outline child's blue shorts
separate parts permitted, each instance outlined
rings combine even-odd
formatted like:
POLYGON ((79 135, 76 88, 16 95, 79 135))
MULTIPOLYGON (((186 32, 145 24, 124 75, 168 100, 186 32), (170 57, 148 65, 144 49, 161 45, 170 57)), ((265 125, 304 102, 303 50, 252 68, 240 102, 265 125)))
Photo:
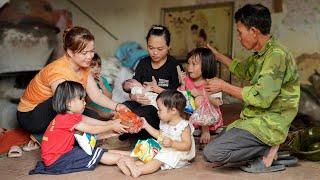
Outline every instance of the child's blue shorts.
POLYGON ((92 155, 88 155, 85 151, 78 146, 75 146, 71 151, 63 155, 51 165, 47 167, 46 167, 42 161, 37 162, 36 168, 32 170, 28 173, 31 174, 63 174, 75 172, 93 170, 100 161, 101 158, 104 152, 108 151, 99 147, 94 149, 92 155))

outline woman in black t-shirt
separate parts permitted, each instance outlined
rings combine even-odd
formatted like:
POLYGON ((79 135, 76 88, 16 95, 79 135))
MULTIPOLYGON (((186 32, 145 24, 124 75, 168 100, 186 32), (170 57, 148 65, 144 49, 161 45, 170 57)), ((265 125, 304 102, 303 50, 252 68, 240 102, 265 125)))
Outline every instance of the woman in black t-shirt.
MULTIPOLYGON (((146 86, 152 91, 159 94, 161 92, 166 89, 177 89, 179 86, 179 82, 177 68, 179 64, 173 57, 168 55, 170 47, 170 33, 166 27, 159 25, 153 25, 149 31, 146 38, 147 42, 147 48, 149 56, 141 60, 140 61, 136 68, 135 73, 133 78, 146 86)), ((160 120, 157 114, 157 110, 154 106, 150 105, 149 106, 150 102, 147 97, 143 94, 137 94, 133 95, 130 95, 131 101, 124 102, 125 105, 134 112, 141 117, 144 117, 153 128, 159 129, 159 124, 160 120)), ((131 135, 142 139, 146 139, 152 137, 144 130, 143 130, 137 134, 131 135)), ((125 139, 130 136, 127 134, 120 137, 120 139, 125 139)))

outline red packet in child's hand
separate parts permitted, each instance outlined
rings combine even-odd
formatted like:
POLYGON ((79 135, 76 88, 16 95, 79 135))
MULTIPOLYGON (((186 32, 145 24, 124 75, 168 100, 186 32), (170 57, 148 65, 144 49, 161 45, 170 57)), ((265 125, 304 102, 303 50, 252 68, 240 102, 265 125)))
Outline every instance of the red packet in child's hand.
POLYGON ((121 120, 121 124, 122 124, 129 127, 127 130, 129 133, 136 133, 140 131, 143 125, 143 121, 141 117, 137 116, 136 114, 131 111, 129 111, 121 110, 115 114, 115 118, 121 120))

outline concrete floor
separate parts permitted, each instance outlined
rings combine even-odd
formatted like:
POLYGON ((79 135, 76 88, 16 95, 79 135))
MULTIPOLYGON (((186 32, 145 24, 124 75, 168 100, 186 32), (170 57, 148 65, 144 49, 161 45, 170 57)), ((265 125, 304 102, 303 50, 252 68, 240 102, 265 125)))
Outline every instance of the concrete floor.
MULTIPOLYGON (((303 180, 308 179, 320 179, 320 163, 318 162, 300 161, 296 167, 288 167, 285 171, 263 174, 252 174, 243 172, 237 168, 224 167, 216 168, 212 168, 204 161, 200 151, 199 150, 195 160, 190 166, 180 169, 165 171, 159 171, 153 174, 143 176, 138 179, 150 179, 154 180, 161 179, 171 180, 200 179, 204 180, 209 179, 244 179, 248 180, 279 179, 283 180, 288 179, 299 179, 303 180)), ((101 179, 108 179, 112 180, 117 179, 133 179, 122 174, 116 166, 110 166, 100 165, 93 171, 89 171, 69 174, 61 175, 28 175, 28 173, 35 165, 40 158, 40 150, 29 152, 23 152, 23 156, 19 158, 10 158, 4 157, 0 158, 0 172, 1 174, 0 179, 6 180, 17 179, 29 180, 44 179, 67 179, 74 180, 101 179)), ((116 141, 111 144, 115 144, 120 145, 116 141)), ((109 146, 108 142, 104 145, 109 146)))

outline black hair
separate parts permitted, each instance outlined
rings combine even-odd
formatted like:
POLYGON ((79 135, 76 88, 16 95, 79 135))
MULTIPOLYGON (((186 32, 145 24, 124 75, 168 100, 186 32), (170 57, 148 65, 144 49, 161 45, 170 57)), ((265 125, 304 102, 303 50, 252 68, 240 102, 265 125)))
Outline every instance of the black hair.
POLYGON ((203 29, 202 28, 199 32, 199 37, 203 38, 206 42, 207 39, 207 36, 205 30, 203 29))
POLYGON ((153 25, 148 32, 147 37, 146 35, 146 39, 147 43, 151 35, 152 36, 164 36, 165 42, 166 40, 166 45, 169 46, 170 46, 170 42, 171 38, 170 35, 171 37, 169 30, 168 31, 167 27, 160 25, 153 25))
POLYGON ((69 49, 74 52, 78 53, 84 50, 87 46, 89 42, 94 41, 94 37, 90 31, 88 29, 81 27, 76 26, 76 27, 69 28, 65 29, 64 33, 63 34, 63 47, 66 52, 68 48, 69 49))
POLYGON ((68 103, 73 99, 77 97, 84 98, 85 98, 86 94, 84 87, 80 83, 72 81, 64 81, 58 85, 54 93, 52 101, 53 109, 59 114, 65 114, 68 110, 68 103))
POLYGON ((123 91, 127 93, 131 93, 131 89, 129 89, 125 88, 125 84, 128 83, 130 83, 134 80, 132 79, 128 79, 122 82, 122 87, 123 91))
POLYGON ((206 48, 197 48, 195 49, 194 49, 190 52, 189 52, 187 56, 187 60, 190 58, 194 56, 194 57, 198 56, 201 61, 201 69, 202 77, 205 79, 209 79, 215 77, 217 72, 217 63, 215 57, 210 49, 206 48))
POLYGON ((195 24, 192 24, 190 28, 192 30, 198 30, 199 26, 195 24))
POLYGON ((97 65, 97 63, 100 68, 102 63, 100 56, 96 53, 95 52, 90 65, 93 66, 97 65))
POLYGON ((156 100, 158 100, 160 99, 163 103, 165 107, 169 109, 176 108, 179 113, 180 116, 183 117, 185 116, 184 111, 186 104, 186 99, 184 95, 180 92, 176 90, 166 90, 162 92, 157 96, 156 100))
POLYGON ((236 22, 240 22, 246 26, 248 28, 254 27, 260 30, 260 32, 264 35, 266 35, 270 33, 271 25, 271 17, 270 12, 268 8, 260 4, 247 4, 241 8, 236 12, 234 17, 236 22))

